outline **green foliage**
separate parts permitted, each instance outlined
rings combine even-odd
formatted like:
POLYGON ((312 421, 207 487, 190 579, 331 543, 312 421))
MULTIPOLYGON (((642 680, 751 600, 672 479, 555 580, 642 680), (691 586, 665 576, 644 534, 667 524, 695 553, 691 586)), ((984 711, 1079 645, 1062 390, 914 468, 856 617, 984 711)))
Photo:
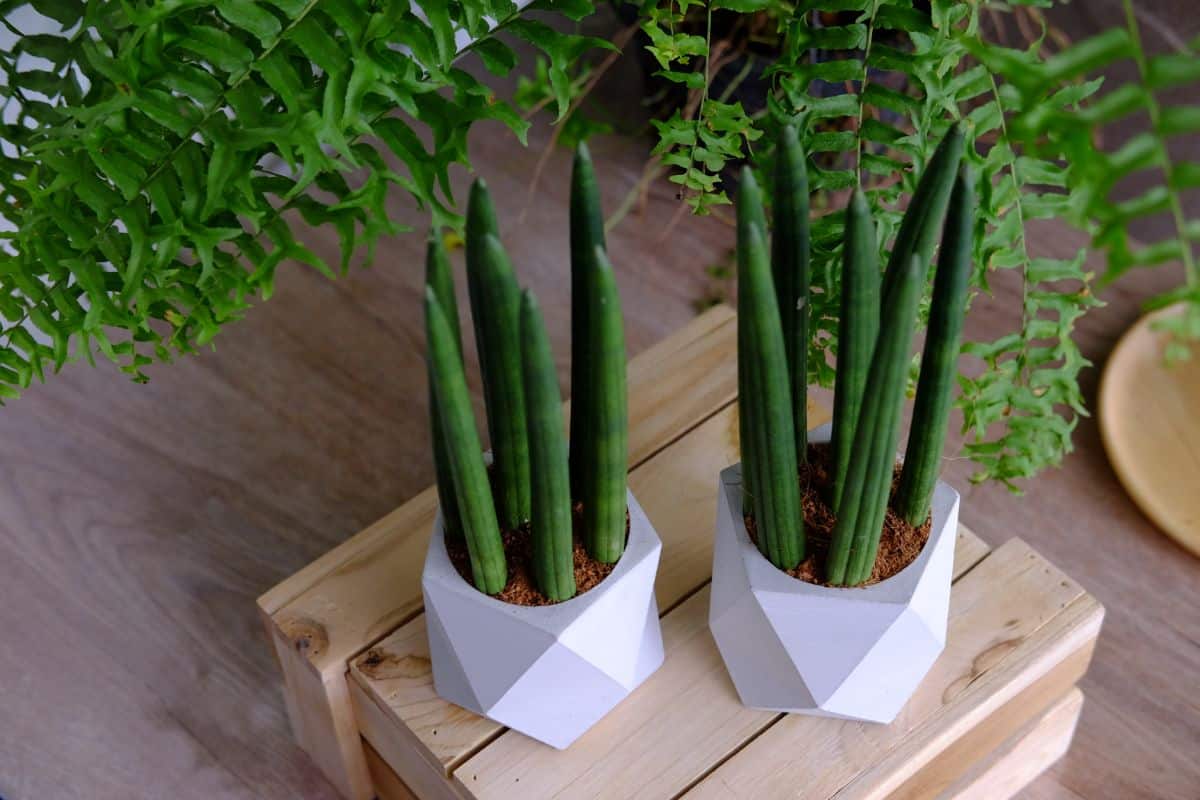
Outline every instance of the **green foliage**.
POLYGON ((894 504, 898 514, 913 527, 922 525, 928 517, 932 498, 940 469, 947 429, 954 379, 956 374, 971 266, 972 235, 977 211, 973 177, 966 166, 960 168, 951 194, 935 277, 931 308, 906 453, 894 504))
POLYGON ((468 286, 493 455, 497 512, 502 526, 511 531, 530 518, 530 468, 523 379, 521 373, 520 292, 512 266, 497 236, 494 211, 484 182, 479 178, 471 188, 466 229, 466 254, 468 286))
POLYGON ((570 454, 572 495, 574 499, 581 499, 586 477, 588 448, 584 444, 591 413, 589 409, 593 394, 588 386, 589 366, 595 350, 590 338, 588 315, 595 293, 595 252, 605 247, 604 224, 594 169, 588 149, 582 144, 576 151, 572 167, 569 213, 570 222, 571 306, 571 396, 571 435, 574 442, 570 454))
POLYGON ((807 366, 809 342, 809 288, 810 275, 809 190, 805 159, 794 128, 789 125, 782 128, 776 160, 773 200, 773 227, 771 243, 772 271, 783 332, 793 410, 793 420, 797 462, 807 461, 807 366))
POLYGON ((576 592, 573 552, 573 528, 566 441, 556 368, 541 313, 534 295, 526 289, 521 296, 521 337, 525 406, 528 423, 531 482, 531 522, 534 575, 537 587, 547 598, 556 602, 571 598, 576 592))
POLYGON ((873 571, 888 503, 907 378, 907 369, 925 267, 918 254, 913 254, 906 269, 896 272, 884 295, 879 336, 873 352, 862 404, 855 429, 854 444, 855 458, 851 460, 837 510, 837 518, 826 567, 826 578, 833 585, 854 585, 866 581, 873 571))
POLYGON ((626 490, 628 435, 626 358, 620 302, 613 272, 605 251, 604 221, 594 167, 587 147, 581 144, 576 150, 571 179, 570 218, 572 351, 571 372, 572 392, 570 466, 573 497, 582 504, 584 542, 591 557, 609 564, 619 560, 626 542, 626 490))
POLYGON ((838 337, 839 347, 835 389, 831 441, 834 465, 832 508, 839 508, 846 477, 853 454, 854 435, 865 390, 867 375, 879 330, 881 276, 875 230, 866 198, 860 189, 855 189, 847 209, 844 235, 838 337))
POLYGON ((500 592, 507 583, 507 565, 461 358, 454 335, 439 300, 432 288, 427 287, 425 298, 426 329, 429 366, 439 416, 442 421, 448 458, 463 532, 467 543, 472 573, 476 587, 487 595, 500 592))
MULTIPOLYGON (((1127 25, 1051 54, 1041 37, 1018 51, 989 40, 983 16, 1027 15, 1053 0, 931 0, 928 12, 908 0, 805 0, 794 8, 772 0, 721 4, 736 11, 764 12, 776 31, 779 53, 764 74, 770 88, 767 110, 751 119, 731 97, 709 98, 713 6, 707 8, 703 38, 682 24, 697 3, 659 3, 647 12, 651 48, 667 79, 700 93, 702 101, 659 125, 659 152, 698 213, 727 201, 721 187, 721 171, 751 155, 754 143, 788 121, 800 127, 813 190, 840 191, 862 184, 876 224, 882 253, 896 236, 903 211, 940 137, 955 121, 961 125, 967 157, 979 175, 980 220, 974 231, 971 293, 986 292, 996 271, 1013 270, 1022 284, 1022 304, 1013 316, 1011 331, 990 342, 968 342, 958 402, 970 440, 965 452, 980 467, 974 479, 1013 483, 1061 461, 1083 406, 1077 375, 1088 363, 1070 338, 1077 319, 1095 304, 1083 249, 1069 258, 1033 257, 1026 244, 1026 225, 1040 219, 1067 219, 1092 235, 1092 246, 1108 255, 1107 281, 1137 266, 1181 261, 1187 274, 1185 285, 1154 303, 1189 300, 1191 309, 1175 325, 1176 332, 1200 334, 1200 279, 1193 247, 1200 238, 1200 221, 1185 219, 1179 194, 1200 187, 1200 165, 1172 160, 1169 140, 1200 132, 1200 119, 1193 108, 1171 106, 1162 98, 1168 89, 1200 83, 1200 58, 1194 50, 1151 57, 1142 46, 1130 0, 1125 0, 1127 25), (1176 232, 1166 240, 1134 250, 1126 235, 1128 222, 1152 214, 1169 214, 1176 232), (1133 114, 1148 114, 1151 130, 1110 152, 1095 145, 1104 127, 1133 114), (1158 172, 1159 184, 1130 202, 1112 200, 1118 180, 1148 170, 1158 172), (1122 60, 1135 63, 1139 80, 1102 93, 1099 73, 1122 60)), ((827 387, 833 383, 845 214, 832 213, 813 220, 810 379, 827 387)), ((926 319, 931 286, 927 283, 919 317, 926 319)))
POLYGON ((588 412, 580 430, 572 429, 572 449, 579 447, 582 452, 583 479, 579 496, 582 506, 584 536, 589 555, 603 563, 615 563, 623 553, 626 541, 627 519, 626 486, 628 446, 626 358, 621 309, 613 270, 602 247, 597 244, 591 263, 591 275, 586 284, 586 317, 588 350, 575 354, 585 362, 588 412))
MULTIPOLYGON (((748 116, 740 103, 709 97, 707 74, 711 39, 675 31, 675 24, 683 20, 690 6, 703 6, 696 0, 673 0, 665 5, 648 3, 642 9, 647 18, 642 28, 652 42, 647 48, 661 68, 655 75, 691 89, 702 89, 698 112, 691 120, 678 111, 669 119, 653 121, 660 138, 653 154, 660 156, 664 164, 675 169, 668 178, 682 187, 684 197, 695 213, 706 214, 714 206, 730 202, 720 183, 720 174, 725 165, 741 158, 751 142, 759 138, 763 133, 748 116)), ((714 3, 705 6, 710 31, 714 3)))
MULTIPOLYGON (((448 182, 451 164, 470 166, 465 136, 474 121, 495 118, 523 138, 529 124, 474 77, 455 64, 457 30, 482 38, 471 48, 493 72, 506 73, 517 60, 506 44, 487 36, 490 18, 543 51, 560 116, 566 109, 565 71, 588 47, 610 45, 520 17, 510 0, 475 0, 427 4, 427 19, 408 3, 391 0, 204 0, 158 3, 99 0, 34 4, 63 26, 60 33, 28 34, 15 28, 12 14, 23 2, 0 0, 0 15, 16 43, 0 55, 4 119, 0 129, 0 214, 14 229, 0 234, 0 397, 14 397, 35 378, 79 355, 92 362, 98 351, 140 381, 146 365, 208 344, 224 324, 240 318, 256 297, 269 298, 279 264, 298 261, 333 276, 359 258, 369 263, 379 237, 401 230, 389 217, 385 201, 396 186, 411 195, 439 226, 458 224, 448 182), (335 229, 341 249, 339 264, 328 264, 297 239, 296 224, 335 229)), ((589 0, 539 0, 530 7, 580 18, 593 11, 589 0)))
MULTIPOLYGON (((462 537, 461 523, 454 490, 453 475, 448 454, 446 450, 445 433, 434 391, 433 360, 427 360, 429 371, 428 378, 431 433, 437 490, 446 536, 455 539, 462 537)), ((446 318, 461 366, 462 343, 458 308, 453 278, 442 239, 434 229, 430 234, 427 242, 425 283, 437 299, 446 318)))
MULTIPOLYGON (((835 526, 826 566, 826 580, 835 585, 860 585, 872 575, 889 502, 913 338, 930 258, 949 205, 951 209, 935 280, 933 303, 910 440, 901 480, 900 513, 920 512, 914 524, 924 523, 940 460, 965 308, 976 208, 970 175, 962 168, 962 136, 951 127, 928 164, 900 224, 892 261, 882 282, 882 304, 876 242, 864 192, 855 190, 847 214, 840 334, 848 348, 838 366, 833 442, 835 526)), ((745 168, 738 203, 739 290, 738 329, 739 404, 742 410, 743 475, 750 474, 752 489, 743 489, 755 516, 760 549, 775 565, 787 570, 795 564, 783 549, 802 534, 804 520, 798 502, 797 460, 787 443, 792 421, 788 364, 778 355, 786 350, 780 306, 794 301, 777 293, 760 260, 765 217, 753 172, 745 168)), ((780 209, 794 209, 800 204, 777 185, 774 239, 795 234, 792 217, 778 218, 780 209)), ((784 179, 794 193, 807 192, 802 183, 784 179)))
POLYGON ((748 167, 742 174, 738 198, 738 363, 744 510, 753 510, 759 549, 772 564, 785 571, 793 568, 804 558, 805 540, 799 495, 792 406, 783 330, 766 248, 764 214, 756 181, 748 167))
MULTIPOLYGON (((613 126, 606 120, 592 114, 580 107, 596 71, 595 65, 583 60, 578 60, 568 73, 567 106, 575 108, 558 121, 557 144, 572 149, 594 136, 612 132, 613 126)), ((558 99, 549 72, 549 60, 540 56, 536 58, 532 75, 519 75, 513 98, 514 105, 526 112, 531 112, 553 102, 562 104, 558 99)))
POLYGON ((471 516, 480 492, 487 492, 491 529, 513 531, 528 521, 532 535, 535 582, 542 593, 555 603, 575 595, 572 500, 580 501, 583 539, 589 555, 598 561, 615 564, 624 552, 627 528, 626 484, 628 448, 626 356, 621 309, 614 273, 604 250, 603 225, 596 178, 585 146, 576 153, 571 202, 573 402, 568 457, 556 368, 540 310, 531 291, 520 292, 511 265, 497 237, 495 212, 482 179, 472 186, 466 221, 466 256, 469 288, 495 465, 493 486, 463 483, 458 471, 467 453, 480 447, 462 374, 461 344, 445 318, 453 303, 453 284, 440 245, 430 240, 428 297, 446 297, 430 316, 430 375, 435 397, 431 413, 436 465, 442 457, 449 466, 450 479, 439 476, 439 499, 448 520, 456 509, 468 538, 481 522, 471 516), (465 408, 449 408, 446 394, 447 374, 462 381, 465 408), (454 341, 453 360, 443 339, 454 341))

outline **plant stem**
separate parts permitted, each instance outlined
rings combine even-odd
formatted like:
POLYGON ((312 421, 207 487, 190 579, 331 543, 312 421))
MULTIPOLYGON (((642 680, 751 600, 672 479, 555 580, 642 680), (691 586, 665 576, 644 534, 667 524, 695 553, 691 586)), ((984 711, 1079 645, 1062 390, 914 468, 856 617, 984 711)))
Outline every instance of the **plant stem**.
POLYGON ((738 266, 739 378, 743 439, 743 487, 749 494, 756 524, 759 550, 778 568, 789 571, 804 558, 803 521, 801 515, 791 400, 785 346, 763 233, 761 197, 749 167, 742 171, 738 200, 738 266))
POLYGON ((919 255, 909 258, 908 269, 895 273, 891 290, 885 295, 879 336, 873 353, 864 399, 855 429, 854 456, 849 465, 827 563, 826 578, 834 585, 856 585, 868 579, 873 569, 887 505, 907 376, 907 367, 915 325, 917 305, 922 292, 924 267, 919 255))
POLYGON ((496 236, 495 214, 483 180, 477 180, 472 187, 468 208, 466 232, 468 286, 481 370, 496 481, 496 505, 501 525, 506 529, 514 529, 530 517, 529 459, 521 369, 519 322, 520 293, 508 257, 496 236))
POLYGON ((948 131, 935 151, 920 179, 897 233, 884 278, 883 296, 886 300, 898 275, 905 272, 912 257, 917 254, 923 266, 930 264, 964 148, 964 135, 960 125, 956 123, 948 131))
POLYGON ((952 390, 955 380, 971 267, 971 255, 976 207, 973 176, 964 164, 960 169, 953 190, 938 262, 922 363, 905 458, 895 502, 896 511, 909 525, 918 526, 926 521, 937 478, 947 430, 952 390))
POLYGON ((879 332, 880 298, 880 274, 876 236, 869 205, 862 189, 857 188, 847 209, 844 231, 843 260, 832 432, 831 440, 835 465, 834 474, 832 506, 836 513, 839 508, 847 472, 853 452, 853 443, 872 355, 879 332))
POLYGON ((805 156, 794 127, 787 125, 782 128, 777 149, 773 209, 774 227, 771 242, 772 246, 771 259, 789 373, 797 463, 807 462, 807 366, 809 335, 810 233, 809 226, 809 190, 805 156))
MULTIPOLYGON (((431 431, 437 491, 447 538, 456 539, 463 537, 458 505, 454 490, 453 479, 446 447, 444 428, 434 394, 432 371, 429 372, 429 402, 431 431)), ((446 317, 461 367, 462 363, 461 331, 454 283, 444 246, 436 230, 431 230, 427 241, 426 258, 426 285, 435 295, 446 317)))
POLYGON ((586 425, 585 478, 581 500, 583 508, 583 524, 588 552, 595 559, 604 563, 614 563, 622 556, 626 539, 626 488, 628 445, 626 358, 621 308, 613 270, 603 249, 597 245, 593 254, 590 284, 593 292, 587 313, 588 339, 592 349, 584 357, 587 373, 586 381, 590 395, 586 425))
POLYGON ((575 595, 572 518, 567 451, 556 368, 540 310, 532 292, 522 292, 520 318, 526 412, 529 441, 531 485, 531 523, 535 580, 540 591, 553 601, 566 600, 575 595))
POLYGON ((586 482, 590 449, 586 441, 590 433, 592 393, 588 381, 595 349, 590 337, 589 314, 596 306, 597 294, 595 284, 596 250, 605 246, 603 219, 596 179, 589 151, 585 144, 580 144, 575 154, 571 180, 570 213, 571 303, 571 343, 570 478, 572 498, 580 501, 586 482))
POLYGON ((426 330, 430 373, 433 378, 434 392, 442 422, 448 457, 475 585, 482 593, 493 594, 500 592, 507 582, 507 565, 464 372, 454 337, 439 300, 432 289, 427 287, 425 297, 426 330))

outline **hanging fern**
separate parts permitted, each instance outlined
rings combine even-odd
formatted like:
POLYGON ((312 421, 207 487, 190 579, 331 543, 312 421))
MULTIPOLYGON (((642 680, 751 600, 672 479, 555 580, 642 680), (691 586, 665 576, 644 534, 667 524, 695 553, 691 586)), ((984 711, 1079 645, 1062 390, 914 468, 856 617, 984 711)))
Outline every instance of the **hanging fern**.
MULTIPOLYGON (((1175 324, 1177 331, 1200 335, 1200 295, 1191 243, 1200 240, 1200 222, 1184 219, 1178 193, 1200 185, 1200 166, 1171 163, 1165 139, 1200 131, 1200 114, 1194 109, 1164 107, 1155 97, 1162 89, 1200 81, 1200 60, 1192 53, 1148 58, 1137 35, 1136 21, 1127 3, 1127 29, 1118 29, 1051 55, 1042 38, 1017 51, 988 40, 980 14, 1020 12, 1039 22, 1038 12, 1018 7, 1050 5, 1043 0, 932 0, 925 11, 910 0, 803 0, 793 9, 766 2, 749 3, 745 9, 765 12, 777 20, 780 56, 765 74, 771 86, 766 110, 704 162, 708 182, 674 176, 691 192, 716 192, 714 200, 689 199, 698 210, 723 199, 719 177, 728 165, 749 156, 749 144, 787 119, 803 126, 813 187, 835 193, 862 182, 877 220, 881 251, 892 241, 905 204, 936 143, 950 123, 961 120, 968 139, 967 153, 980 175, 981 221, 976 230, 974 290, 986 292, 996 270, 1016 270, 1021 282, 1021 304, 1013 313, 1011 332, 991 342, 968 342, 959 402, 968 439, 965 453, 979 465, 975 480, 999 480, 1009 486, 1059 462, 1071 448, 1071 434, 1084 408, 1077 375, 1088 364, 1071 338, 1076 320, 1095 304, 1083 249, 1067 260, 1032 256, 1026 240, 1026 224, 1039 219, 1063 218, 1093 235, 1093 245, 1108 255, 1108 281, 1134 266, 1182 260, 1189 275, 1185 286, 1156 302, 1192 299, 1191 311, 1175 324), (1109 155, 1095 148, 1098 128, 1140 109, 1149 113, 1152 130, 1109 155), (1132 218, 1164 211, 1174 214, 1176 237, 1131 253, 1125 231, 1132 218), (1163 184, 1131 202, 1114 203, 1110 194, 1121 176, 1155 165, 1165 176, 1163 184), (1137 60, 1142 82, 1102 94, 1096 73, 1122 57, 1137 60)), ((823 386, 832 384, 843 217, 837 212, 813 222, 813 344, 810 372, 823 386)), ((665 123, 659 148, 677 165, 690 143, 678 118, 665 123)), ((659 31, 660 51, 683 53, 704 65, 672 79, 688 85, 710 78, 705 49, 665 48, 659 31)), ((701 105, 691 125, 700 139, 711 126, 701 105)), ((686 30, 666 42, 686 40, 686 30)))
MULTIPOLYGON (((468 165, 466 133, 478 119, 498 119, 523 139, 528 123, 453 60, 467 41, 489 70, 504 75, 517 62, 512 50, 487 33, 498 25, 546 52, 549 82, 561 115, 571 92, 565 69, 601 40, 556 32, 542 22, 519 17, 511 0, 429 0, 419 9, 404 0, 239 0, 147 2, 32 0, 40 28, 53 19, 58 33, 26 33, 14 21, 25 0, 3 0, 0 16, 11 44, 1 55, 0 199, 0 337, 0 398, 11 396, 76 355, 109 357, 139 381, 145 364, 195 350, 245 311, 255 296, 269 297, 278 265, 294 259, 331 276, 359 256, 369 263, 378 237, 401 230, 387 214, 386 198, 394 185, 411 194, 439 226, 457 223, 447 172, 453 163, 468 165), (338 233, 340 263, 328 265, 297 239, 294 223, 331 227, 338 233)), ((592 12, 591 0, 537 0, 528 10, 553 10, 578 19, 592 12)))

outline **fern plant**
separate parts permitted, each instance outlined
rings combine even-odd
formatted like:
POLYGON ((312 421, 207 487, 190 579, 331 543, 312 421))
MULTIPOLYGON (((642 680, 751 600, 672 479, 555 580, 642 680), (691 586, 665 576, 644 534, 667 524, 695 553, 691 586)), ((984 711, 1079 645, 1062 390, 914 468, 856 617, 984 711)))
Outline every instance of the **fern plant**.
MULTIPOLYGON (((979 176, 980 221, 973 230, 971 293, 986 292, 997 269, 1019 272, 1022 300, 1009 332, 990 342, 967 342, 963 348, 973 362, 959 377, 967 454, 978 466, 975 480, 999 480, 1013 488, 1071 451, 1071 432, 1085 411, 1077 377, 1088 363, 1070 337, 1078 318, 1098 303, 1093 294, 1093 275, 1084 268, 1086 249, 1066 259, 1035 257, 1027 247, 1026 225, 1036 219, 1065 218, 1091 235, 1092 248, 1107 255, 1106 283, 1136 266, 1183 262, 1185 284, 1150 305, 1188 301, 1189 311, 1172 324, 1179 336, 1200 335, 1200 280, 1195 253, 1200 221, 1186 219, 1180 196, 1200 185, 1200 165, 1172 161, 1168 140, 1200 131, 1195 109, 1171 106, 1162 99, 1164 90, 1200 83, 1199 42, 1181 52, 1150 57, 1141 41, 1132 0, 1124 0, 1126 26, 1051 52, 1040 12, 1046 0, 929 0, 805 0, 794 7, 770 0, 716 0, 705 7, 708 36, 698 36, 683 25, 694 3, 658 3, 646 14, 651 51, 663 67, 660 76, 699 93, 699 101, 659 125, 658 151, 698 213, 728 202, 721 176, 729 166, 754 155, 769 186, 771 149, 755 150, 785 123, 796 124, 811 160, 809 178, 813 190, 836 194, 861 184, 875 225, 879 254, 887 256, 907 204, 938 140, 953 123, 961 124, 967 157, 979 176), (770 84, 765 112, 749 115, 728 90, 712 98, 713 73, 731 62, 728 53, 714 51, 711 34, 713 9, 770 19, 779 41, 779 55, 763 74, 770 84), (984 17, 1021 13, 1041 31, 1025 49, 1011 49, 992 39, 984 17), (1149 214, 1169 214, 1175 235, 1138 250, 1129 246, 1127 223, 1149 214), (1095 146, 1103 127, 1134 114, 1147 114, 1151 128, 1112 153, 1095 146), (1113 189, 1121 178, 1147 169, 1159 172, 1159 184, 1132 201, 1114 202, 1113 189), (1122 60, 1137 64, 1138 80, 1103 92, 1099 73, 1122 60)), ((847 215, 835 211, 812 223, 810 378, 826 387, 833 382, 832 359, 839 351, 840 269, 847 215)), ((928 319, 931 284, 925 284, 919 319, 928 319)), ((1187 351, 1177 343, 1167 354, 1180 357, 1187 351)))
MULTIPOLYGON (((464 0, 416 5, 390 0, 206 0, 184 3, 36 0, 31 14, 23 0, 2 0, 0 8, 6 47, 0 48, 0 218, 0 399, 12 396, 71 357, 112 359, 139 382, 146 365, 208 344, 224 324, 239 318, 257 297, 270 297, 276 270, 285 262, 303 262, 332 277, 357 258, 369 263, 379 237, 401 230, 388 216, 385 200, 394 187, 411 194, 439 226, 458 223, 448 182, 451 164, 469 165, 466 134, 476 120, 498 119, 523 139, 528 123, 475 77, 454 64, 463 44, 493 72, 505 74, 517 63, 514 51, 489 34, 500 28, 544 50, 550 87, 562 114, 572 92, 566 70, 587 48, 612 45, 523 18, 512 0, 464 0), (328 264, 299 241, 295 225, 332 227, 340 243, 340 263, 328 264)), ((523 5, 580 19, 593 11, 589 0, 537 0, 523 5)))
POLYGON ((607 564, 618 562, 626 545, 627 406, 623 323, 614 275, 604 249, 598 191, 588 150, 582 144, 576 152, 571 197, 572 326, 572 405, 569 457, 556 370, 540 309, 532 292, 518 290, 515 274, 494 231, 494 208, 481 180, 472 186, 467 223, 467 271, 493 451, 493 480, 489 482, 467 394, 453 287, 440 237, 431 236, 426 305, 431 400, 430 411, 438 494, 447 538, 465 538, 476 587, 491 595, 503 590, 508 572, 497 573, 495 563, 506 564, 501 535, 529 523, 532 540, 532 572, 538 589, 551 601, 563 601, 575 595, 572 501, 580 503, 582 539, 589 557, 607 564))

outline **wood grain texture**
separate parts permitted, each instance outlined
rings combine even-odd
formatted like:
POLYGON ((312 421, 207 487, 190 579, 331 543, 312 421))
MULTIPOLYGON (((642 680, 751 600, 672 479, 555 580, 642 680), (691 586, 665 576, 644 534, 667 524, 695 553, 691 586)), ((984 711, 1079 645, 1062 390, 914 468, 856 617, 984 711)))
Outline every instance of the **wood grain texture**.
POLYGON ((939 796, 939 800, 1003 800, 1015 796, 1035 778, 1061 758, 1067 751, 1072 741, 1084 700, 1082 692, 1076 687, 1055 703, 1041 716, 1030 722, 996 750, 990 758, 980 763, 939 796))
MULTIPOLYGON (((773 749, 744 760, 759 740, 770 734, 781 715, 744 707, 738 699, 707 627, 709 590, 707 586, 663 617, 664 666, 566 751, 554 752, 517 733, 508 731, 455 771, 454 776, 480 800, 511 797, 517 791, 536 797, 606 798, 636 797, 640 800, 676 797, 721 762, 737 753, 729 764, 745 764, 748 771, 761 773, 787 759, 782 754, 812 751, 828 740, 828 720, 809 717, 785 717, 782 721, 807 720, 809 737, 785 750, 773 749)), ((760 793, 751 788, 742 797, 786 797, 784 793, 760 793)), ((830 765, 810 760, 808 769, 823 773, 830 765)), ((956 574, 970 569, 971 563, 956 557, 956 574)), ((824 797, 833 794, 814 792, 807 796, 824 797)), ((805 787, 811 777, 804 772, 805 787)), ((854 725, 855 729, 878 727, 854 725)))
POLYGON ((1099 389, 1099 426, 1106 453, 1122 484, 1141 509, 1166 533, 1195 555, 1200 556, 1200 494, 1196 490, 1200 477, 1200 345, 1193 346, 1190 360, 1168 365, 1162 357, 1168 334, 1154 329, 1158 322, 1183 315, 1182 304, 1146 315, 1123 335, 1105 367, 1099 389))
POLYGON ((379 800, 420 800, 398 777, 378 753, 368 744, 364 743, 367 763, 379 800))
MULTIPOLYGON (((253 605, 256 598, 430 485, 419 298, 423 240, 419 234, 382 241, 375 267, 330 282, 295 264, 280 270, 276 295, 218 338, 216 350, 150 370, 150 385, 132 385, 112 368, 75 365, 0 411, 0 627, 0 795, 11 799, 264 798, 331 800, 338 795, 291 739, 276 665, 253 605)), ((1195 798, 1200 781, 1200 698, 1186 676, 1200 674, 1200 561, 1160 534, 1126 496, 1105 459, 1094 419, 1083 419, 1075 433, 1076 452, 1015 499, 1001 487, 971 485, 969 463, 947 459, 946 478, 964 494, 963 521, 986 540, 1000 542, 1018 534, 1091 591, 1108 609, 1103 636, 1082 687, 1088 698, 1071 751, 1026 791, 1027 798, 1195 798)), ((671 185, 654 183, 646 206, 612 231, 609 238, 625 308, 629 349, 637 353, 694 318, 691 304, 706 288, 703 266, 718 260, 732 243, 732 230, 718 219, 682 217, 668 241, 661 238, 677 209, 671 185)), ((482 125, 471 139, 472 158, 500 197, 501 229, 523 279, 554 312, 547 320, 566 386, 566 209, 568 153, 553 153, 523 224, 519 224, 528 182, 548 133, 539 123, 526 151, 494 125, 482 125)), ((1099 367, 1146 297, 1174 285, 1179 274, 1169 269, 1134 272, 1100 296, 1109 304, 1083 319, 1077 338, 1085 354, 1099 367)), ((649 145, 635 139, 604 137, 592 143, 606 209, 612 210, 640 175, 649 145)), ((993 298, 980 298, 968 319, 967 336, 989 340, 1008 330, 1021 309, 1013 275, 996 275, 993 298)), ((1034 255, 1070 257, 1083 241, 1058 224, 1030 228, 1034 255)), ((397 218, 419 226, 422 218, 398 195, 391 207, 397 218)), ((320 233, 308 242, 326 257, 337 257, 332 234, 320 233)), ((1084 373, 1085 396, 1094 405, 1097 370, 1084 373)), ((475 351, 468 345, 473 388, 478 403, 475 351)), ((455 172, 460 197, 467 178, 455 172)))

